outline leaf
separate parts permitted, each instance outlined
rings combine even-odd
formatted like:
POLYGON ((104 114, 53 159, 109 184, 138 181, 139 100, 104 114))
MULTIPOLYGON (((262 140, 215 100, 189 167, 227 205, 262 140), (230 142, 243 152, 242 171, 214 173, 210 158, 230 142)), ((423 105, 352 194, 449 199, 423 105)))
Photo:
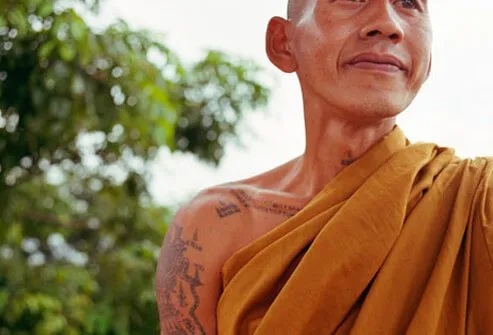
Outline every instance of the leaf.
POLYGON ((49 57, 58 44, 56 40, 50 40, 40 46, 38 53, 39 57, 42 59, 44 59, 49 58, 49 57))
POLYGON ((49 335, 53 334, 54 335, 59 333, 66 327, 67 321, 63 315, 59 315, 50 313, 46 313, 43 317, 42 321, 36 325, 35 332, 36 335, 49 335))
POLYGON ((70 62, 75 58, 76 54, 76 49, 71 45, 67 44, 63 43, 65 44, 60 44, 58 49, 61 59, 66 62, 70 62))
POLYGON ((8 301, 9 293, 8 291, 4 290, 0 290, 0 313, 3 313, 3 311, 8 301))
POLYGON ((18 36, 21 37, 27 34, 28 28, 28 23, 26 19, 26 15, 25 15, 20 7, 19 7, 7 12, 7 18, 10 22, 13 27, 17 29, 18 33, 18 36))
POLYGON ((23 229, 21 225, 17 223, 13 223, 15 224, 11 224, 6 235, 6 239, 7 243, 18 244, 16 245, 20 244, 23 238, 23 229))
POLYGON ((52 14, 53 12, 53 4, 49 1, 47 1, 42 3, 37 12, 37 13, 41 18, 45 18, 52 14))
POLYGON ((80 42, 86 38, 88 28, 80 18, 76 17, 74 17, 70 23, 70 27, 71 33, 74 38, 76 41, 80 42))

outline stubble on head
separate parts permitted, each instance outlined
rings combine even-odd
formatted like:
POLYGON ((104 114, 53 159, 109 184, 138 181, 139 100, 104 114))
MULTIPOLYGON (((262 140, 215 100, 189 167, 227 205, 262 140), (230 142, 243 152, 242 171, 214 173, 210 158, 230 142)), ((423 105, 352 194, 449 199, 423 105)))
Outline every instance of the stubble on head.
POLYGON ((290 20, 294 19, 296 16, 296 14, 299 10, 300 2, 304 1, 302 0, 290 0, 288 1, 287 10, 287 19, 290 20))
POLYGON ((287 14, 287 18, 289 21, 296 22, 300 21, 309 11, 309 8, 313 8, 316 2, 316 0, 288 0, 287 14))

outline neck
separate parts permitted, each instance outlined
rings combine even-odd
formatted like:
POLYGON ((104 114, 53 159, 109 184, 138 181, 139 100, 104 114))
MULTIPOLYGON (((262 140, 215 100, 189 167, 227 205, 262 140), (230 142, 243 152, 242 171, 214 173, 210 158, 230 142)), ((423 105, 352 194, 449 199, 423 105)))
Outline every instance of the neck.
POLYGON ((342 112, 333 108, 316 104, 308 104, 305 101, 304 108, 306 135, 306 148, 304 154, 294 161, 292 173, 288 185, 284 186, 292 192, 303 196, 312 197, 321 191, 326 184, 331 180, 343 169, 355 161, 393 129, 396 121, 394 117, 382 119, 374 122, 358 123, 354 120, 341 118, 342 112))

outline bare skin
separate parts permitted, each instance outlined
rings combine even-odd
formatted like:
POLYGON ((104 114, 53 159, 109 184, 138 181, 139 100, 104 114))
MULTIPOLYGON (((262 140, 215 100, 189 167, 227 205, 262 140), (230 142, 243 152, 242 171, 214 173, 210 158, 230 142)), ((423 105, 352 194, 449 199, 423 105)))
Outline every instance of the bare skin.
POLYGON ((396 118, 412 101, 429 75, 431 63, 431 31, 426 0, 296 0, 294 16, 288 20, 278 17, 271 18, 266 33, 266 51, 270 61, 282 71, 297 74, 302 92, 306 134, 306 148, 303 154, 280 166, 257 176, 204 190, 177 213, 164 243, 156 275, 156 290, 160 312, 161 334, 216 334, 215 310, 221 293, 220 271, 225 261, 235 252, 263 235, 298 212, 336 175, 366 152, 395 126, 396 118))

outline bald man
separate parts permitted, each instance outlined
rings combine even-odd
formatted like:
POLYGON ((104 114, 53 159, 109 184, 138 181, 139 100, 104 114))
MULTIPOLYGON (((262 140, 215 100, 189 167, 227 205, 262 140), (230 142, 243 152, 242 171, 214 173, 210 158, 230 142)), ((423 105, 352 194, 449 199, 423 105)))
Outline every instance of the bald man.
POLYGON ((413 100, 430 73, 432 36, 427 0, 299 0, 289 2, 288 19, 273 16, 266 29, 266 53, 271 62, 283 72, 297 74, 302 92, 306 134, 306 149, 302 155, 260 175, 206 189, 178 211, 164 241, 156 276, 156 290, 162 334, 493 334, 493 165, 491 160, 480 158, 474 160, 457 158, 452 150, 429 143, 410 144, 396 123, 396 118, 413 100))

